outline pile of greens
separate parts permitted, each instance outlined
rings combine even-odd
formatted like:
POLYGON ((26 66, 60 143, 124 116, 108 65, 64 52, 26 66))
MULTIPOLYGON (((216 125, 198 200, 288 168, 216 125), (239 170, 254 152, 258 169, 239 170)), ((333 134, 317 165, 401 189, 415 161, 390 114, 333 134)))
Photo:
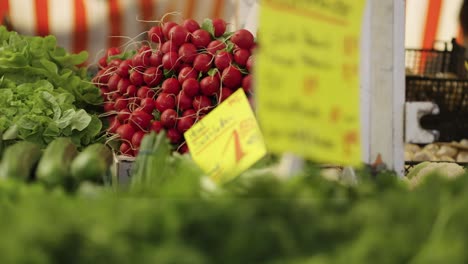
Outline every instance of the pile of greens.
POLYGON ((102 100, 99 89, 89 81, 86 68, 78 66, 86 61, 88 53, 71 54, 58 47, 54 36, 41 37, 33 36, 24 36, 8 30, 4 27, 0 27, 0 131, 3 140, 26 140, 38 143, 44 146, 54 138, 61 136, 71 136, 77 145, 89 145, 101 130, 102 125, 95 113, 102 100))
POLYGON ((204 175, 184 156, 172 156, 168 155, 169 143, 157 138, 153 142, 157 148, 146 148, 145 157, 137 161, 140 165, 155 162, 162 164, 152 175, 141 167, 137 168, 131 188, 107 188, 84 184, 76 194, 70 195, 59 189, 50 192, 37 185, 24 185, 11 181, 0 181, 0 263, 118 263, 199 264, 222 263, 226 264, 251 263, 267 264, 396 263, 468 263, 468 256, 465 247, 468 242, 468 177, 464 176, 451 180, 435 175, 428 176, 416 189, 410 190, 407 184, 390 173, 373 176, 367 171, 361 171, 359 185, 349 186, 323 179, 313 167, 289 180, 281 180, 270 175, 247 173, 223 187, 213 188, 203 183, 204 175))

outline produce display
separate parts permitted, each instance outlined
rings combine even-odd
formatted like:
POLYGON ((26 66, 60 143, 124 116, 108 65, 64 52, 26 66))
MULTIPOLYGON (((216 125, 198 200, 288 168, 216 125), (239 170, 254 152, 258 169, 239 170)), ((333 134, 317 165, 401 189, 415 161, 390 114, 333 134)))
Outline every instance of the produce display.
POLYGON ((303 170, 288 179, 278 176, 279 157, 269 154, 234 180, 217 185, 195 164, 184 141, 183 133, 237 90, 242 88, 252 100, 252 69, 255 38, 246 30, 228 31, 226 22, 220 19, 208 19, 201 25, 190 18, 180 23, 162 22, 150 28, 143 41, 109 49, 99 61, 99 71, 94 75, 85 67, 86 53, 72 54, 57 46, 54 37, 28 37, 0 28, 0 263, 98 263, 219 264, 259 263, 272 264, 392 263, 467 263, 468 173, 464 166, 468 159, 468 141, 405 146, 405 160, 417 163, 403 179, 387 170, 381 162, 358 169, 352 180, 342 175, 350 168, 322 167, 307 161, 303 170), (114 152, 135 157, 128 185, 115 184, 111 179, 114 152), (116 149, 109 148, 116 142, 116 149))
POLYGON ((468 162, 468 139, 464 139, 459 142, 445 143, 435 143, 426 145, 421 147, 421 146, 413 144, 405 144, 405 160, 408 161, 422 162, 425 161, 442 161, 464 163, 468 162))
POLYGON ((253 62, 252 54, 256 45, 252 33, 243 29, 232 32, 226 31, 227 23, 221 19, 207 19, 201 26, 194 20, 188 19, 179 24, 172 22, 162 22, 152 27, 147 33, 147 40, 140 43, 131 43, 125 49, 111 48, 99 61, 100 70, 93 80, 101 90, 105 101, 104 108, 110 125, 107 131, 112 135, 117 135, 120 141, 119 152, 124 155, 135 156, 138 152, 143 136, 151 131, 160 132, 164 129, 175 150, 185 154, 188 150, 182 134, 238 89, 243 88, 249 97, 251 92, 251 70, 253 62))
POLYGON ((88 146, 79 152, 76 145, 72 142, 71 138, 60 137, 55 139, 42 151, 40 145, 27 141, 20 141, 7 147, 4 152, 4 156, 0 163, 0 178, 4 181, 19 181, 25 183, 37 182, 50 189, 57 188, 63 188, 68 191, 74 192, 81 182, 89 182, 97 184, 104 184, 112 162, 112 154, 111 149, 101 143, 95 143, 88 146))
POLYGON ((5 263, 190 263, 233 263, 300 264, 309 263, 466 263, 468 259, 466 252, 468 205, 468 176, 449 179, 430 174, 414 190, 392 173, 384 172, 374 177, 366 170, 358 172, 359 184, 353 185, 341 184, 321 178, 315 166, 307 167, 303 172, 287 181, 282 180, 267 172, 255 174, 245 173, 229 184, 217 187, 209 184, 186 155, 170 155, 171 146, 162 132, 157 136, 153 133, 144 139, 141 151, 153 149, 150 155, 137 155, 138 164, 159 163, 162 167, 143 166, 139 169, 157 171, 137 173, 131 187, 114 190, 83 183, 73 197, 57 189, 51 192, 37 184, 27 185, 12 181, 0 180, 0 206, 1 216, 0 262, 5 263))

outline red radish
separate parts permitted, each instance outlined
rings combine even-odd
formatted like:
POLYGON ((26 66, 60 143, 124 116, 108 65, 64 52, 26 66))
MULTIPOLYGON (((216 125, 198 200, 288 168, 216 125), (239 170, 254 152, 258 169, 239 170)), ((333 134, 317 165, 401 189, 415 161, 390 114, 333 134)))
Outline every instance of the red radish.
POLYGON ((117 111, 122 111, 122 110, 127 108, 128 106, 128 100, 125 98, 121 97, 119 98, 115 101, 114 108, 117 111))
POLYGON ((153 131, 157 133, 159 133, 163 128, 163 126, 161 122, 159 121, 153 121, 151 125, 151 131, 153 131))
POLYGON ((252 33, 245 29, 240 29, 233 34, 230 40, 242 49, 249 49, 253 46, 254 42, 254 37, 252 34, 252 33))
POLYGON ((238 65, 243 67, 246 66, 247 60, 249 59, 250 55, 250 51, 249 51, 245 49, 240 49, 234 52, 234 60, 238 65))
POLYGON ((191 33, 201 28, 198 22, 192 19, 187 19, 182 22, 182 26, 189 32, 191 33))
POLYGON ((109 92, 109 89, 105 88, 100 88, 101 96, 104 100, 107 100, 107 96, 109 92))
POLYGON ((146 86, 142 86, 138 89, 137 93, 137 97, 141 99, 148 98, 153 98, 155 96, 155 92, 150 88, 146 86))
POLYGON ((165 80, 164 80, 162 84, 161 89, 163 93, 172 94, 176 95, 181 90, 179 81, 175 78, 169 78, 165 80))
POLYGON ((160 43, 164 42, 164 36, 163 31, 161 26, 154 26, 150 28, 148 32, 148 39, 153 42, 156 43, 160 43))
POLYGON ((130 117, 131 113, 129 109, 123 109, 117 113, 117 118, 121 123, 125 123, 130 117))
POLYGON ((121 79, 120 80, 117 86, 117 88, 118 92, 122 94, 125 94, 129 85, 131 85, 131 83, 129 79, 123 78, 121 79))
POLYGON ((239 69, 233 66, 229 66, 229 67, 223 70, 221 79, 223 84, 227 87, 232 89, 237 88, 241 85, 242 78, 242 74, 239 69))
POLYGON ((184 63, 179 66, 177 71, 176 72, 177 76, 179 74, 180 70, 187 67, 191 67, 193 65, 188 63, 184 63))
POLYGON ((169 52, 165 54, 164 55, 162 59, 162 64, 165 70, 176 70, 178 67, 180 63, 180 61, 178 57, 178 53, 176 52, 169 52))
POLYGON ((213 25, 214 29, 214 33, 215 37, 220 37, 225 33, 226 29, 226 22, 222 19, 216 18, 212 20, 213 25))
POLYGON ((140 147, 141 143, 142 140, 145 135, 145 132, 141 131, 138 131, 132 136, 131 141, 131 145, 132 143, 133 147, 138 148, 140 147))
POLYGON ((165 37, 165 38, 169 40, 170 39, 169 36, 169 31, 174 27, 178 25, 177 23, 171 21, 164 23, 162 26, 162 31, 165 37))
POLYGON ((121 78, 119 75, 112 75, 107 83, 108 89, 111 91, 117 91, 118 89, 118 84, 121 78))
POLYGON ((120 146, 119 150, 122 155, 133 156, 134 154, 133 150, 130 144, 126 142, 123 142, 120 146))
POLYGON ((187 109, 189 110, 185 110, 182 115, 182 117, 190 116, 191 117, 195 117, 196 115, 196 111, 193 109, 187 109))
POLYGON ((114 102, 123 95, 121 95, 121 94, 116 91, 117 92, 112 92, 108 93, 108 97, 110 101, 114 101, 114 102))
POLYGON ((101 69, 102 68, 106 68, 108 66, 107 63, 107 57, 101 57, 98 62, 98 63, 101 69))
POLYGON ((177 95, 176 100, 176 104, 177 110, 181 110, 182 111, 192 108, 192 98, 186 94, 184 93, 186 92, 182 91, 177 95))
POLYGON ((181 45, 178 51, 178 54, 182 61, 186 63, 191 63, 194 61, 195 57, 197 54, 197 48, 191 43, 185 43, 181 45))
POLYGON ((180 118, 177 123, 177 128, 179 132, 183 133, 185 132, 192 127, 195 122, 195 118, 190 116, 186 116, 181 118, 180 118))
POLYGON ((251 92, 251 88, 252 76, 251 74, 247 75, 242 79, 242 86, 243 90, 247 93, 250 93, 251 92))
POLYGON ((131 141, 131 139, 134 133, 135 133, 135 129, 129 124, 123 124, 117 128, 116 132, 120 137, 122 140, 131 141))
POLYGON ((100 69, 93 81, 96 84, 103 85, 107 84, 111 76, 111 74, 105 69, 100 69))
POLYGON ((225 51, 220 51, 215 57, 214 63, 215 63, 216 68, 220 71, 222 71, 231 65, 233 60, 233 57, 229 52, 225 51))
POLYGON ((181 142, 182 139, 182 135, 177 129, 173 128, 172 128, 167 131, 167 135, 166 135, 169 140, 172 144, 176 144, 181 142))
POLYGON ((200 28, 192 33, 191 43, 192 43, 198 48, 206 48, 207 46, 211 41, 211 36, 209 32, 200 28))
POLYGON ((218 98, 220 103, 224 101, 231 95, 232 95, 233 91, 231 89, 224 87, 223 87, 220 92, 218 98))
POLYGON ((148 52, 151 52, 151 47, 145 44, 141 46, 138 49, 138 53, 141 54, 148 52))
POLYGON ((258 46, 257 42, 256 44, 255 42, 250 49, 250 53, 253 54, 254 54, 258 46))
POLYGON ((179 48, 179 45, 176 45, 173 41, 169 40, 162 44, 160 51, 165 54, 169 52, 177 52, 179 48))
POLYGON ((254 63, 252 54, 248 59, 246 63, 246 67, 249 72, 252 72, 254 63))
POLYGON ((143 75, 142 73, 136 70, 135 70, 130 73, 130 80, 133 85, 137 86, 141 86, 143 83, 144 82, 143 75))
POLYGON ((139 54, 141 58, 141 66, 145 67, 149 67, 151 64, 151 56, 152 52, 150 48, 148 46, 148 50, 142 49, 142 50, 139 54))
POLYGON ((211 55, 202 53, 203 54, 198 54, 195 58, 194 62, 193 63, 194 69, 195 69, 200 72, 206 73, 207 72, 211 69, 213 59, 211 55))
POLYGON ((135 85, 132 84, 128 86, 125 95, 129 97, 133 97, 136 96, 137 92, 137 89, 135 85))
POLYGON ((108 101, 104 103, 103 108, 105 113, 107 113, 111 112, 115 110, 114 105, 114 103, 110 101, 108 101))
POLYGON ((158 111, 162 113, 164 111, 168 109, 172 109, 175 108, 176 104, 175 96, 171 94, 164 93, 160 93, 157 98, 155 102, 155 106, 158 111))
POLYGON ((166 109, 166 110, 162 112, 160 119, 161 119, 161 123, 164 127, 169 128, 171 128, 175 126, 177 121, 177 112, 173 109, 166 109))
POLYGON ((144 67, 143 62, 143 58, 142 54, 136 54, 132 57, 131 61, 131 65, 132 63, 133 70, 142 70, 144 67))
POLYGON ((208 76, 204 78, 200 81, 200 89, 203 94, 207 96, 209 96, 213 95, 220 90, 220 80, 217 74, 213 76, 208 76))
POLYGON ((123 60, 119 65, 116 71, 117 74, 123 78, 128 78, 129 74, 130 67, 131 61, 132 60, 123 60))
POLYGON ((178 77, 179 83, 183 83, 186 80, 192 78, 197 79, 199 74, 199 72, 191 67, 186 67, 182 68, 178 75, 178 77))
POLYGON ((121 124, 117 118, 114 118, 110 123, 110 124, 107 130, 108 132, 113 134, 116 133, 117 128, 120 127, 121 124))
POLYGON ((180 152, 178 153, 185 154, 189 152, 189 149, 186 143, 183 143, 179 148, 178 150, 180 152))
POLYGON ((211 101, 208 96, 197 96, 193 99, 192 103, 193 109, 198 112, 208 112, 212 106, 211 101))
POLYGON ((159 67, 162 63, 162 59, 163 55, 161 51, 160 53, 159 51, 157 52, 153 52, 150 57, 150 65, 154 67, 159 67))
POLYGON ((146 84, 151 87, 154 87, 160 84, 164 77, 163 72, 161 68, 151 67, 147 69, 146 69, 143 76, 143 79, 146 84))
POLYGON ((185 80, 182 84, 182 89, 184 92, 186 94, 191 97, 193 97, 198 94, 200 90, 200 86, 199 82, 195 79, 193 78, 192 78, 185 80))
POLYGON ((219 40, 212 40, 207 47, 207 52, 215 56, 218 51, 226 49, 226 44, 219 40))
POLYGON ((120 59, 114 58, 116 59, 111 60, 108 64, 108 68, 116 69, 120 64, 123 61, 120 59))
POLYGON ((153 116, 144 111, 140 110, 139 110, 132 112, 128 122, 136 129, 134 130, 142 130, 146 131, 149 127, 151 125, 151 121, 153 118, 153 116))
POLYGON ((116 47, 112 47, 108 48, 106 53, 107 55, 107 57, 109 57, 117 55, 121 53, 120 49, 116 47))
POLYGON ((169 37, 168 39, 173 41, 177 46, 179 46, 188 41, 189 37, 189 33, 187 29, 180 25, 175 25, 177 26, 172 27, 169 32, 169 37))
POLYGON ((141 109, 145 112, 149 114, 151 114, 153 111, 155 107, 154 104, 154 100, 151 98, 145 98, 141 100, 140 105, 141 109))

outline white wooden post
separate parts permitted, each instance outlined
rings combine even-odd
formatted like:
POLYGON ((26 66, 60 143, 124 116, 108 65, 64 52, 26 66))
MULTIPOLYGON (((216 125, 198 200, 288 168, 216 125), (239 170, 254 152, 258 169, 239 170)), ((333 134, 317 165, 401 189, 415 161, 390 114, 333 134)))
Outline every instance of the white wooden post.
POLYGON ((364 149, 363 158, 365 162, 372 163, 380 155, 388 168, 397 172, 401 177, 404 173, 404 147, 403 143, 405 88, 404 40, 405 30, 405 0, 368 0, 363 25, 361 55, 361 94, 362 102, 361 106, 362 126, 362 137, 364 149))

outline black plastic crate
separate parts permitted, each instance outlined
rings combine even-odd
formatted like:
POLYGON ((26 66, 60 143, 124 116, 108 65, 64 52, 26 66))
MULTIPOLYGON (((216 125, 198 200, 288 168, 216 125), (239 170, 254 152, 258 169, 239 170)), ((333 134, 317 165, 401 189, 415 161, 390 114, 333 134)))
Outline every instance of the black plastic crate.
POLYGON ((457 79, 411 76, 406 76, 406 101, 410 102, 415 101, 431 101, 437 104, 440 110, 440 114, 436 115, 429 115, 422 118, 421 122, 422 128, 440 130, 440 136, 439 141, 446 142, 457 141, 468 137, 468 79, 457 79))
POLYGON ((465 67, 465 48, 457 43, 455 39, 450 42, 441 42, 444 48, 440 49, 433 48, 431 49, 406 49, 405 56, 405 64, 407 71, 407 75, 414 75, 430 77, 435 77, 441 74, 451 73, 460 78, 467 78, 467 71, 465 67))

